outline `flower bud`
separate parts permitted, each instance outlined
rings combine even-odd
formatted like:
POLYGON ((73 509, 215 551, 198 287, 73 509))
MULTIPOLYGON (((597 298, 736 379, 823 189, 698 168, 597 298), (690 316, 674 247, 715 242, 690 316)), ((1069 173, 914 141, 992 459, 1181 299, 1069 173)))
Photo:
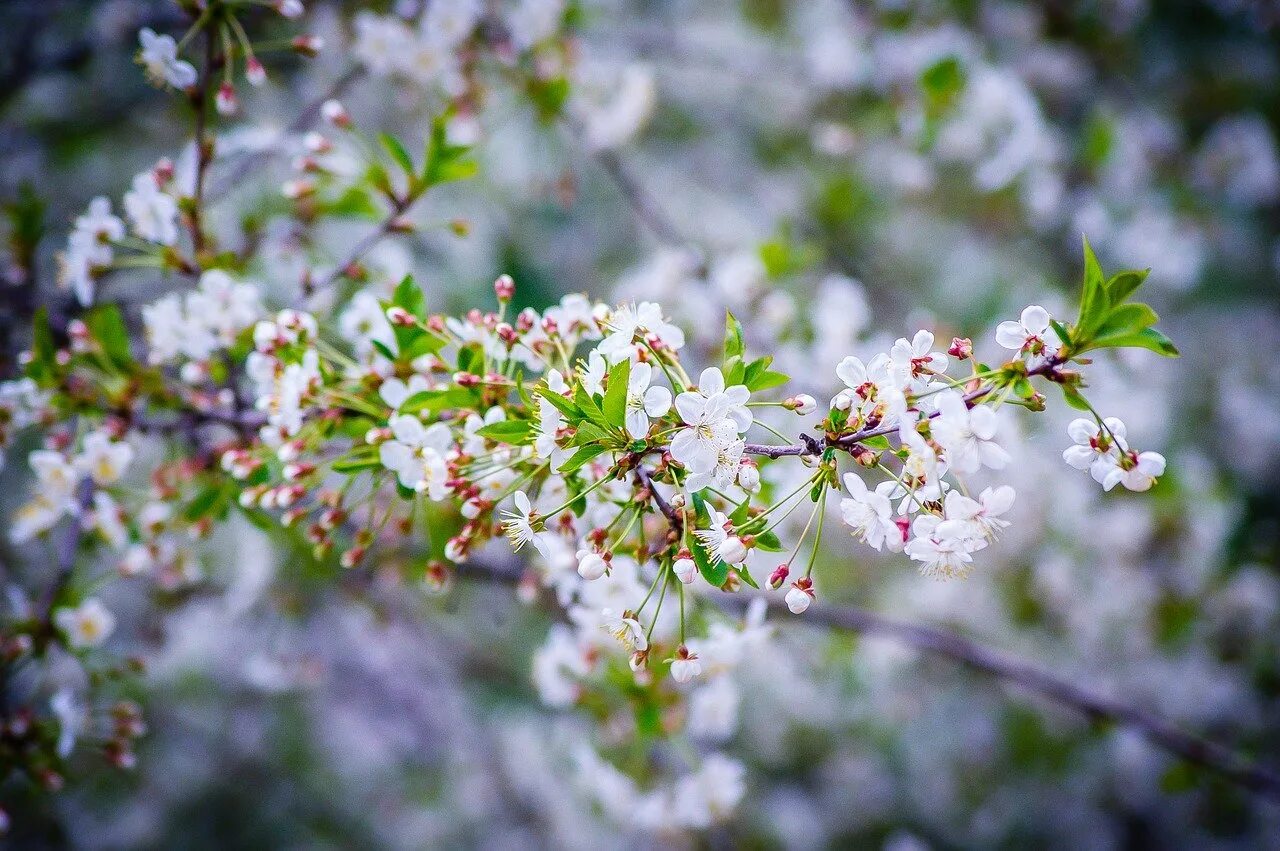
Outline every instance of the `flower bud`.
POLYGON ((785 603, 793 614, 802 614, 810 605, 814 596, 812 589, 812 580, 805 576, 794 582, 785 597, 785 603))
POLYGON ((577 571, 584 580, 593 581, 605 575, 608 566, 606 561, 600 554, 593 552, 586 552, 580 559, 577 571))
POLYGON ((315 57, 324 47, 324 39, 318 36, 309 34, 304 34, 294 37, 291 41, 291 45, 294 50, 301 55, 309 57, 315 57))
POLYGON ((229 82, 224 82, 220 86, 215 97, 215 103, 217 111, 220 115, 227 116, 234 115, 238 110, 239 106, 237 97, 233 86, 229 82))
POLYGON ((646 668, 649 654, 647 650, 634 652, 629 658, 629 666, 632 671, 637 673, 646 668))
POLYGON ((790 573, 788 564, 784 563, 779 565, 771 574, 768 580, 768 586, 775 590, 781 587, 790 573))
POLYGON ((514 295, 515 289, 515 285, 514 281, 510 275, 504 274, 495 280, 494 287, 495 293, 499 301, 503 303, 510 301, 514 295))
POLYGON ((321 107, 321 115, 324 121, 338 128, 343 129, 349 128, 352 122, 349 115, 342 104, 333 98, 324 102, 321 107))
POLYGON ((842 391, 833 398, 831 402, 831 408, 835 410, 844 411, 848 411, 852 406, 852 398, 849 390, 842 391))
POLYGON ((250 85, 257 87, 263 85, 266 80, 266 74, 265 69, 261 62, 255 57, 250 57, 246 62, 245 76, 250 85))
POLYGON ((412 326, 416 324, 417 320, 409 311, 402 307, 394 304, 386 309, 386 315, 388 320, 392 325, 407 326, 412 326))
POLYGON ((740 564, 744 562, 747 556, 747 547, 739 537, 729 537, 717 547, 717 553, 721 559, 730 564, 740 564))
POLYGON ((973 353, 973 345, 970 338, 954 337, 948 350, 948 354, 962 360, 970 358, 973 353))
POLYGON ((301 0, 276 0, 275 7, 278 14, 287 19, 296 19, 302 16, 305 10, 301 0))
POLYGON ((810 415, 817 411, 817 403, 814 397, 808 394, 798 394, 784 402, 784 406, 800 415, 810 415), (787 402, 792 403, 787 406, 787 402))
POLYGON ((689 584, 693 582, 698 572, 696 563, 693 559, 691 554, 687 549, 682 549, 678 554, 673 566, 673 570, 678 579, 684 584, 689 584))

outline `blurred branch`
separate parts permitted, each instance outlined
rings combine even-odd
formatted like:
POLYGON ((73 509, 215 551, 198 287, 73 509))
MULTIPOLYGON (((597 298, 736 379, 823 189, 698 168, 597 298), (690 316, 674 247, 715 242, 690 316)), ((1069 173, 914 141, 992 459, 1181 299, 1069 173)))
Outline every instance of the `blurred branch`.
POLYGON ((284 128, 271 145, 242 157, 217 189, 209 193, 209 201, 216 200, 224 196, 285 149, 284 143, 291 137, 312 127, 319 119, 322 106, 326 101, 340 97, 364 72, 360 66, 352 65, 332 83, 325 92, 307 104, 289 125, 284 128))
MULTIPOLYGON (((1229 748, 1183 730, 1153 712, 1072 683, 1028 661, 944 629, 899 620, 858 607, 814 604, 796 622, 884 638, 911 648, 941 656, 1077 710, 1092 721, 1112 723, 1135 730, 1157 746, 1188 761, 1217 772, 1226 779, 1257 794, 1280 801, 1280 773, 1254 763, 1229 748)), ((471 561, 459 567, 458 577, 515 585, 522 579, 523 571, 513 564, 490 565, 471 561)), ((755 598, 763 599, 773 613, 788 613, 782 598, 758 593, 720 594, 709 599, 728 614, 741 615, 755 598)))

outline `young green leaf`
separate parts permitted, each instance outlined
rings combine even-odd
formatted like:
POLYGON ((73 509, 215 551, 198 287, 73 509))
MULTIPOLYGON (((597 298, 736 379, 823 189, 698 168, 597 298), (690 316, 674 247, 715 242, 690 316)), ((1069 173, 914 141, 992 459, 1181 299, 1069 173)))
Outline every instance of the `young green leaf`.
POLYGON ((527 420, 502 420, 483 427, 476 432, 479 436, 502 443, 517 445, 527 443, 533 432, 533 423, 527 420))
POLYGON ((415 173, 415 167, 411 156, 400 141, 392 135, 384 132, 379 132, 378 137, 381 144, 391 157, 403 170, 406 176, 412 177, 415 173))
POLYGON ((621 428, 625 426, 626 406, 630 373, 630 358, 624 358, 610 369, 602 407, 604 415, 609 424, 621 428))

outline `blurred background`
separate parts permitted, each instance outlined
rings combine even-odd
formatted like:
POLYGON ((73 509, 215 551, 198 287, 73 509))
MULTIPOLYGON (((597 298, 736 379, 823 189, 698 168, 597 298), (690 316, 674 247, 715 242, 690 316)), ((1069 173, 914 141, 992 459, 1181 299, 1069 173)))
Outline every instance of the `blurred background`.
MULTIPOLYGON (((1030 659, 1078 683, 1131 701, 1273 766, 1280 761, 1280 10, 1270 3, 1121 0, 1069 3, 789 0, 523 0, 480 3, 519 36, 542 25, 566 39, 567 121, 545 121, 539 97, 491 70, 484 100, 453 131, 477 140, 481 177, 443 191, 414 214, 423 230, 371 254, 375 289, 414 272, 435 310, 482 305, 497 273, 515 276, 519 305, 542 307, 571 292, 660 300, 706 347, 717 347, 724 306, 742 319, 749 341, 821 400, 829 397, 840 357, 872 353, 923 326, 994 352, 993 326, 1033 302, 1069 314, 1081 274, 1080 233, 1086 233, 1107 269, 1152 267, 1145 293, 1184 355, 1170 362, 1140 351, 1092 367, 1090 400, 1127 423, 1132 442, 1167 455, 1170 471, 1149 495, 1108 494, 1061 461, 1068 410, 1003 423, 1015 459, 1016 524, 968 580, 939 584, 840 535, 815 573, 821 597, 948 628, 1030 659), (465 239, 440 225, 459 218, 470 225, 465 239)), ((245 522, 232 522, 192 554, 213 590, 148 606, 124 588, 103 591, 123 622, 110 646, 148 661, 138 695, 149 718, 136 769, 122 778, 87 763, 57 798, 26 801, 14 847, 603 847, 624 846, 982 848, 1280 847, 1280 808, 1171 757, 1137 736, 893 643, 821 631, 790 619, 728 676, 707 683, 719 720, 691 733, 691 747, 713 746, 746 765, 744 802, 709 831, 655 830, 602 801, 608 778, 578 751, 601 732, 582 712, 550 706, 536 663, 554 618, 506 589, 458 581, 443 595, 387 579, 362 600, 317 580, 245 522)), ((34 267, 52 290, 55 251, 92 195, 118 196, 161 156, 180 157, 191 133, 182 102, 149 86, 134 61, 139 27, 181 34, 178 8, 161 0, 10 0, 0 5, 0 183, 11 246, 20 209, 43 208, 34 267)), ((418 3, 308 2, 304 26, 327 42, 317 60, 271 60, 269 85, 242 92, 243 118, 219 125, 216 226, 262 240, 255 276, 270 295, 295 288, 301 268, 279 183, 289 176, 290 121, 347 75, 341 98, 358 123, 419 141, 452 86, 446 72, 405 73, 372 43, 369 13, 417 20, 418 3), (231 179, 248 158, 259 168, 246 180, 231 179)), ((313 239, 336 259, 371 226, 358 219, 326 222, 313 239)), ((109 291, 134 309, 176 284, 139 273, 109 291)), ((0 501, 9 511, 26 473, 12 462, 0 474, 0 501)), ((5 538, 3 581, 24 582, 5 538)))

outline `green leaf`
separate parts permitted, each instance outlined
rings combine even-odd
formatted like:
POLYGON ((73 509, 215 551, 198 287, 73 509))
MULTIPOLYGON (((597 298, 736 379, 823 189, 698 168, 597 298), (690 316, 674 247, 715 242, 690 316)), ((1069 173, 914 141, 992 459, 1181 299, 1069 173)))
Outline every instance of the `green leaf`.
POLYGON ((754 589, 759 590, 760 588, 756 580, 752 577, 745 563, 736 568, 739 576, 745 583, 754 589))
POLYGON ((1150 272, 1150 268, 1142 270, 1129 270, 1120 272, 1113 276, 1106 284, 1106 289, 1109 301, 1112 307, 1120 305, 1144 282, 1150 272))
POLYGON ((435 413, 445 409, 470 407, 475 403, 476 399, 474 392, 470 389, 458 387, 421 391, 410 396, 401 404, 398 410, 400 414, 410 414, 426 411, 435 413))
POLYGON ((533 431, 533 424, 527 420, 502 420, 480 428, 476 433, 480 436, 502 443, 519 445, 527 442, 533 431))
POLYGON ((475 175, 478 169, 476 162, 470 158, 470 146, 449 144, 447 137, 447 123, 449 115, 445 113, 436 117, 433 121, 426 148, 424 167, 419 181, 421 189, 427 189, 445 183, 469 178, 475 175))
POLYGON ((1050 319, 1051 326, 1061 341, 1070 348, 1072 342, 1072 338, 1069 329, 1062 323, 1056 320, 1050 319))
POLYGON ((789 376, 782 373, 765 369, 753 378, 748 379, 745 383, 750 391, 755 392, 771 389, 787 384, 790 380, 789 376))
POLYGON ((723 361, 727 362, 734 357, 741 357, 745 350, 741 325, 731 312, 726 311, 723 361))
POLYGON ((1105 288, 1105 280, 1099 263, 1086 237, 1083 237, 1083 248, 1085 265, 1079 319, 1076 326, 1079 337, 1078 342, 1086 343, 1091 340, 1094 332, 1105 320, 1110 304, 1105 288))
MULTIPOLYGON (((721 587, 727 579, 729 566, 722 561, 713 561, 704 546, 699 541, 692 549, 692 554, 701 574, 708 583, 717 588, 721 587)), ((696 514, 701 525, 710 524, 710 516, 706 506, 705 501, 700 493, 693 493, 692 498, 696 514)))
POLYGON ((483 351, 478 343, 470 343, 458 349, 457 366, 458 371, 477 374, 483 371, 484 357, 483 351))
POLYGON ((94 338, 100 344, 111 361, 121 368, 128 368, 134 362, 130 349, 128 331, 120 308, 114 304, 102 304, 94 307, 87 312, 84 319, 94 338))
POLYGON ((1066 401, 1070 406, 1078 410, 1085 411, 1092 411, 1091 407, 1076 387, 1063 384, 1062 387, 1063 394, 1066 401))
POLYGON ((56 356, 56 347, 49 319, 47 307, 42 306, 36 310, 33 319, 33 327, 32 360, 27 368, 27 374, 43 388, 47 388, 55 382, 57 373, 56 356))
POLYGON ((406 275, 394 291, 392 303, 404 309, 419 320, 425 320, 427 316, 425 297, 421 288, 417 286, 412 275, 406 275))
POLYGON ((1106 319, 1096 331, 1094 337, 1095 343, 1103 338, 1134 333, 1158 323, 1158 315, 1148 305, 1140 303, 1127 303, 1112 309, 1106 319))
POLYGON ((566 475, 576 471, 593 459, 608 450, 605 446, 598 442, 593 443, 582 446, 568 459, 560 466, 559 472, 566 475))
POLYGON ((762 551, 773 552, 780 552, 783 548, 780 540, 777 534, 772 531, 767 531, 755 536, 756 548, 762 551))
POLYGON ((602 427, 608 427, 609 423, 602 409, 580 383, 575 388, 573 402, 587 419, 602 427))
POLYGON ((608 423, 619 428, 624 428, 630 371, 630 358, 624 358, 610 369, 602 407, 603 413, 608 423))
POLYGON ((380 341, 372 338, 370 341, 376 350, 389 360, 396 360, 396 355, 387 345, 380 341))
POLYGON ((574 422, 582 419, 583 414, 573 403, 558 393, 545 386, 539 386, 534 389, 538 395, 558 409, 565 417, 574 422))
POLYGON ((1171 340, 1157 329, 1148 327, 1132 334, 1109 337, 1104 340, 1096 341, 1090 348, 1142 348, 1150 350, 1165 357, 1177 357, 1181 354, 1171 340))
POLYGON ((339 473, 353 473, 365 470, 380 468, 382 466, 379 457, 375 454, 365 453, 335 460, 332 466, 333 471, 339 473))
POLYGON ((378 136, 380 142, 394 161, 401 167, 407 176, 414 176, 416 170, 411 156, 400 141, 395 136, 381 131, 378 136))

